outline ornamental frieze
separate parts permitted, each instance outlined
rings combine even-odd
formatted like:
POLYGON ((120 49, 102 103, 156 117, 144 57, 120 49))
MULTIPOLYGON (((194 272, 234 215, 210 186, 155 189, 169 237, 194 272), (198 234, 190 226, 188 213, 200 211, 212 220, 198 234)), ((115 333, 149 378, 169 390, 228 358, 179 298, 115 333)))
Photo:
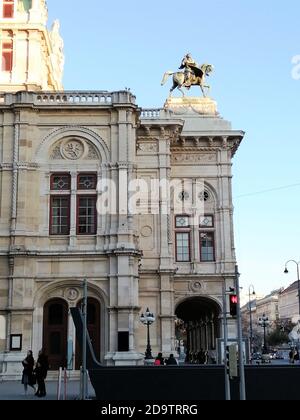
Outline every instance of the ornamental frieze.
POLYGON ((206 153, 206 154, 201 153, 197 154, 188 153, 184 153, 182 154, 172 154, 171 159, 172 163, 174 164, 178 163, 179 164, 185 164, 201 162, 215 162, 216 160, 216 155, 214 154, 210 154, 206 153))
POLYGON ((137 145, 137 152, 153 153, 158 152, 158 143, 156 142, 139 142, 137 145))

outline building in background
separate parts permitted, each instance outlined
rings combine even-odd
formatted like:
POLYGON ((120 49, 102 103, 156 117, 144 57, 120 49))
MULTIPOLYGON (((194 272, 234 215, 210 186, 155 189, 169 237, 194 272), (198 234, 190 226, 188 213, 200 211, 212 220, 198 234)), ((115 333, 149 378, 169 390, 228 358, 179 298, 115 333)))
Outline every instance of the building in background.
POLYGON ((299 308, 298 291, 299 293, 298 286, 298 280, 286 288, 282 290, 279 296, 279 300, 278 304, 280 319, 283 321, 289 321, 296 324, 299 319, 299 308))
MULTIPOLYGON (((142 110, 137 106, 135 97, 128 91, 66 92, 62 90, 63 45, 57 20, 49 32, 46 27, 47 11, 45 0, 19 1, 2 1, 0 25, 2 64, 0 78, 0 277, 0 377, 17 376, 21 371, 21 361, 28 349, 32 349, 35 357, 42 346, 48 355, 52 371, 66 365, 74 371, 80 367, 80 361, 73 324, 68 309, 82 304, 82 279, 88 279, 88 327, 97 358, 109 365, 143 364, 147 330, 140 321, 140 313, 148 307, 157 317, 150 331, 153 354, 161 351, 166 355, 176 352, 179 341, 183 343, 188 359, 203 349, 215 351, 217 339, 221 337, 222 289, 234 286, 236 258, 234 245, 232 191, 232 159, 244 136, 242 131, 233 130, 230 123, 219 116, 215 102, 207 98, 169 99, 161 110, 142 110), (173 182, 172 195, 164 186, 173 182), (136 195, 136 191, 148 191, 146 195, 136 195)), ((236 338, 235 319, 229 318, 229 337, 236 338)))

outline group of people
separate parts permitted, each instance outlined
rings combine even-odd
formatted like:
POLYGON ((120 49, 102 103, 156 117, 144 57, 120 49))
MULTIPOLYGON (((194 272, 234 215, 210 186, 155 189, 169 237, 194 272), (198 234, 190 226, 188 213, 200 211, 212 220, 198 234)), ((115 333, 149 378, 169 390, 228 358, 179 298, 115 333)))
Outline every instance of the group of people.
POLYGON ((160 352, 155 359, 154 364, 155 366, 166 365, 178 365, 178 364, 174 356, 174 354, 170 354, 169 358, 165 359, 163 357, 162 353, 160 352))
POLYGON ((185 362, 191 364, 211 364, 215 363, 215 359, 211 353, 210 355, 208 350, 200 349, 200 351, 191 352, 187 352, 185 362))
POLYGON ((34 391, 36 396, 41 397, 46 397, 46 392, 45 381, 49 367, 48 358, 46 354, 41 349, 39 352, 37 361, 34 360, 32 350, 28 350, 26 358, 22 362, 23 367, 22 382, 24 389, 25 395, 27 395, 28 386, 32 387, 34 391), (35 384, 37 383, 38 387, 36 391, 35 384))

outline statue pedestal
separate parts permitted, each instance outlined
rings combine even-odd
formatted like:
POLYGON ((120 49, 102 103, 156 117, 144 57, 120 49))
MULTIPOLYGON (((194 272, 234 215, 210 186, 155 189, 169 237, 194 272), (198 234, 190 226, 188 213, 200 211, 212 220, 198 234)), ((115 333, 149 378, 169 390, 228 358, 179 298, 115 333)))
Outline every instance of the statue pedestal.
POLYGON ((196 114, 206 116, 211 116, 216 117, 219 115, 217 111, 217 103, 210 98, 194 97, 169 97, 164 104, 164 108, 171 111, 175 114, 179 115, 190 114, 196 114))

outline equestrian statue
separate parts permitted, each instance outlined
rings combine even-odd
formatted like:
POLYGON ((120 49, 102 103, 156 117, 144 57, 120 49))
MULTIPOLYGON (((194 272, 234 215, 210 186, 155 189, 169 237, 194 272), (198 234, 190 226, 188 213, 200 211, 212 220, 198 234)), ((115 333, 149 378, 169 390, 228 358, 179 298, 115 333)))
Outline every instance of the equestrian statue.
POLYGON ((210 75, 213 70, 213 65, 209 64, 203 64, 200 66, 192 57, 190 53, 189 53, 184 56, 179 69, 184 69, 184 72, 175 72, 169 71, 165 73, 162 80, 161 85, 164 85, 169 77, 169 76, 173 75, 173 85, 170 90, 170 97, 172 94, 173 90, 177 88, 181 92, 184 97, 185 95, 184 91, 180 88, 184 87, 188 90, 193 86, 200 86, 202 92, 204 97, 207 97, 205 90, 206 88, 209 92, 210 86, 205 84, 205 77, 210 75))

